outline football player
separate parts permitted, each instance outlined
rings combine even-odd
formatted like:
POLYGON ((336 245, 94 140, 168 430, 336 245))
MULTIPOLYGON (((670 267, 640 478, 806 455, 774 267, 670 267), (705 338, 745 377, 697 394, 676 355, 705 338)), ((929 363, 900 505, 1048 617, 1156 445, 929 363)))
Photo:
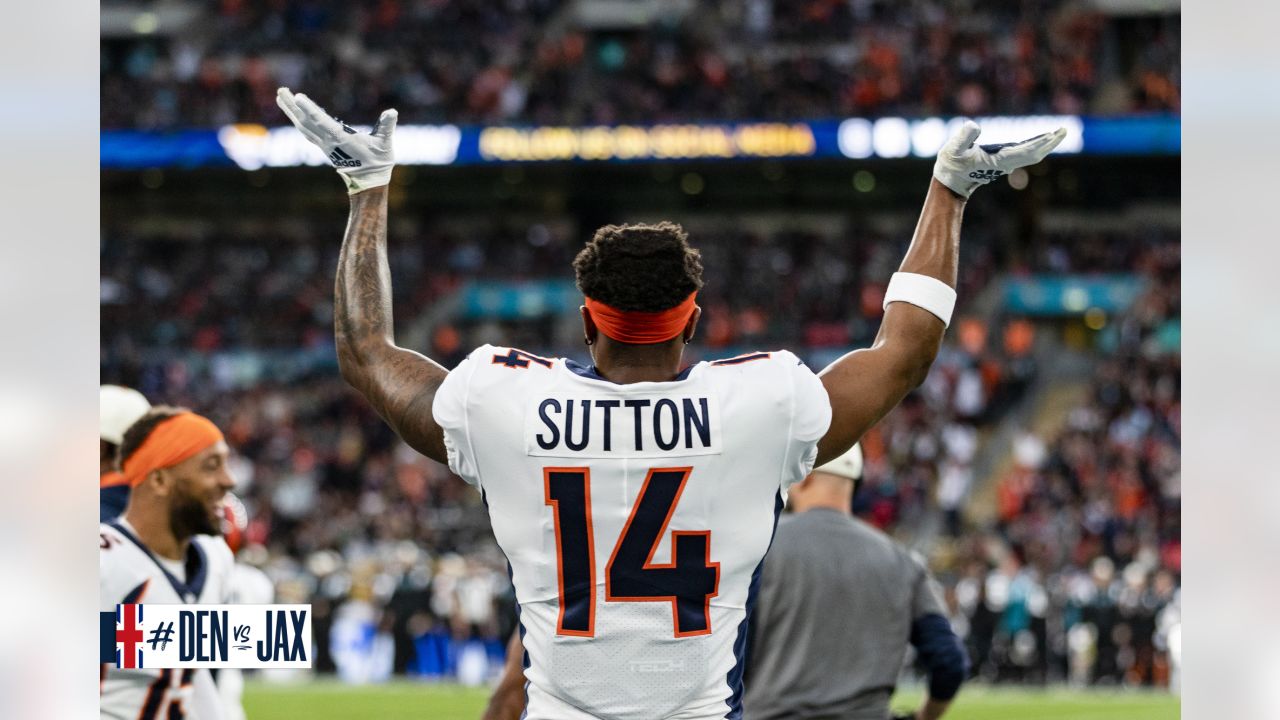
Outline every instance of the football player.
POLYGON ((977 124, 965 121, 940 153, 912 244, 886 290, 884 319, 873 347, 845 355, 817 376, 788 351, 761 352, 683 367, 683 349, 698 328, 702 262, 682 228, 673 224, 607 226, 598 230, 573 263, 583 295, 582 327, 593 365, 485 344, 451 371, 394 342, 386 233, 396 111, 387 110, 368 134, 330 118, 311 98, 280 88, 276 101, 304 136, 335 162, 349 192, 351 212, 339 259, 335 308, 336 347, 341 373, 411 447, 447 465, 483 494, 498 543, 508 557, 520 612, 530 720, 740 718, 747 627, 765 555, 788 487, 846 450, 926 377, 954 308, 960 224, 966 200, 976 187, 1043 158, 1065 137, 1064 129, 1012 145, 979 147, 977 124))
MULTIPOLYGON (((234 484, 225 467, 229 449, 219 429, 208 419, 181 408, 157 405, 125 431, 120 447, 122 473, 131 491, 124 515, 100 525, 100 610, 115 611, 117 604, 144 603, 177 604, 214 604, 227 602, 233 562, 231 553, 221 536, 223 498, 234 484)), ((103 664, 101 680, 100 717, 124 720, 220 719, 224 715, 209 670, 136 668, 122 669, 103 664)))

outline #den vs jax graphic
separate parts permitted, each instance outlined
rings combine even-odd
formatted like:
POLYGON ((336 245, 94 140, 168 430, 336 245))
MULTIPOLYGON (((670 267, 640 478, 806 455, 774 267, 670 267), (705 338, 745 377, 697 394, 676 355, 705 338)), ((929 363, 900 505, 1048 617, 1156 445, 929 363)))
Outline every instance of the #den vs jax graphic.
POLYGON ((100 613, 100 661, 122 669, 143 668, 310 668, 312 664, 311 605, 301 604, 240 605, 118 604, 115 612, 100 613))

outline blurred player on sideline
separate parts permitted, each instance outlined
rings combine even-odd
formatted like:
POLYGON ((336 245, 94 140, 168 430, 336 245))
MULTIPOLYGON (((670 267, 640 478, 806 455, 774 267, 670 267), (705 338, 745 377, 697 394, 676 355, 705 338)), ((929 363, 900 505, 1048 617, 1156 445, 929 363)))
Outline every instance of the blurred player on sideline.
POLYGON ((350 215, 336 273, 335 334, 340 370, 409 446, 447 466, 483 494, 498 544, 509 560, 520 612, 530 720, 740 718, 747 622, 757 593, 759 574, 787 489, 814 468, 841 455, 926 377, 954 308, 960 226, 966 199, 976 187, 1045 157, 1065 137, 1065 129, 1013 145, 977 147, 977 125, 966 121, 940 154, 912 245, 886 290, 884 319, 873 347, 843 356, 817 376, 788 351, 762 352, 684 367, 682 357, 700 319, 701 257, 675 224, 606 226, 598 230, 573 263, 583 295, 582 328, 594 365, 538 356, 515 348, 481 346, 452 371, 394 342, 386 233, 396 111, 384 111, 370 135, 346 127, 305 96, 280 88, 276 101, 300 132, 336 164, 350 194, 350 215))
MULTIPOLYGON (((270 604, 274 602, 275 594, 273 583, 261 569, 236 561, 232 570, 227 602, 238 604, 270 604)), ((222 518, 223 538, 234 556, 238 556, 244 545, 245 533, 248 526, 248 515, 243 503, 234 493, 228 492, 224 501, 222 518)), ((217 672, 216 681, 226 720, 245 720, 242 698, 244 683, 244 670, 224 667, 217 672)))
POLYGON ((780 519, 770 552, 765 559, 759 604, 752 618, 744 706, 745 720, 779 720, 795 718, 840 718, 844 720, 885 720, 890 717, 889 704, 909 642, 930 674, 927 699, 911 720, 936 720, 943 715, 968 672, 968 658, 948 621, 937 583, 918 559, 879 530, 852 516, 852 501, 862 470, 861 450, 856 444, 848 453, 820 467, 791 489, 788 503, 793 512, 780 519))
POLYGON ((100 523, 116 518, 123 512, 128 500, 129 488, 118 466, 118 450, 126 430, 150 409, 150 404, 142 393, 130 388, 113 385, 101 385, 100 390, 100 523))
MULTIPOLYGON (((229 449, 219 429, 207 419, 182 408, 155 406, 125 432, 120 447, 121 470, 131 491, 124 515, 100 525, 100 610, 115 612, 117 603, 227 603, 232 573, 232 555, 221 538, 222 502, 234 484, 225 467, 229 449)), ((100 706, 101 717, 123 720, 222 719, 222 707, 209 670, 119 669, 105 663, 102 667, 100 706)))

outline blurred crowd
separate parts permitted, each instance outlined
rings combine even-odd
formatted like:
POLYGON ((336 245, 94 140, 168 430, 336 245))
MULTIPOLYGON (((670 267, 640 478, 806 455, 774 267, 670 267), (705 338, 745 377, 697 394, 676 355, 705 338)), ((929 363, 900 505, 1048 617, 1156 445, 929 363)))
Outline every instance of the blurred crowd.
MULTIPOLYGON (((120 372, 142 372, 140 348, 155 352, 322 349, 332 346, 332 296, 340 239, 333 223, 290 218, 284 221, 212 225, 207 231, 145 232, 132 225, 105 227, 100 255, 104 363, 126 363, 120 372)), ((727 220, 692 220, 691 241, 702 253, 706 270, 699 302, 704 311, 695 351, 768 345, 822 349, 869 343, 877 327, 885 283, 904 253, 914 218, 903 214, 889 231, 883 224, 855 218, 768 227, 727 220)), ((389 251, 397 325, 403 330, 467 282, 484 280, 517 281, 567 276, 572 259, 591 230, 557 218, 525 223, 479 219, 448 225, 409 216, 395 227, 389 251)), ((997 271, 996 220, 989 209, 974 208, 973 215, 993 223, 978 223, 967 233, 960 293, 975 298, 997 271)), ((498 327, 504 343, 520 344, 511 334, 539 350, 564 354, 581 353, 580 334, 555 332, 547 324, 498 327)), ((433 351, 446 357, 485 341, 496 329, 482 321, 468 325, 448 322, 435 333, 433 351)))
POLYGON ((940 531, 952 537, 962 533, 964 509, 975 483, 975 463, 982 433, 993 427, 1023 397, 1037 376, 1037 365, 1033 350, 1036 334, 1035 324, 1023 318, 1012 317, 983 320, 968 316, 957 321, 954 333, 947 339, 924 384, 862 438, 865 462, 862 488, 855 498, 855 512, 881 529, 918 528, 935 509, 942 515, 940 531))
POLYGON ((1149 279, 1147 290, 1101 339, 1102 352, 1092 377, 1058 430, 1046 436, 1026 431, 1015 442, 1012 467, 995 481, 995 523, 981 531, 958 537, 950 549, 953 574, 948 593, 957 625, 964 630, 977 673, 990 679, 1043 680, 1136 685, 1177 685, 1175 657, 1180 653, 1180 358, 1176 336, 1180 315, 1180 249, 1176 240, 1149 245, 1136 254, 1134 266, 1149 279))
POLYGON ((219 0, 203 4, 203 15, 173 38, 159 34, 103 38, 100 63, 101 121, 105 128, 205 127, 237 122, 284 123, 273 98, 280 84, 307 91, 333 114, 355 122, 371 122, 384 107, 397 107, 404 122, 590 124, 739 119, 793 119, 882 115, 1176 112, 1180 109, 1180 14, 1108 16, 1086 4, 1057 0, 911 0, 728 0, 691 4, 687 13, 658 14, 642 27, 584 28, 575 18, 574 4, 555 0, 504 0, 480 3, 463 0, 283 0, 267 3, 219 0))
MULTIPOLYGON (((337 247, 318 229, 294 219, 197 238, 146 234, 133 227, 105 227, 102 245, 102 380, 140 388, 153 401, 195 407, 221 425, 236 454, 231 470, 251 517, 242 559, 263 567, 275 581, 280 601, 312 602, 316 609, 317 669, 360 683, 401 673, 480 683, 497 667, 513 622, 514 595, 479 496, 442 466, 411 452, 337 375, 332 348, 332 286, 337 247)), ((926 384, 863 439, 867 480, 855 503, 857 512, 885 529, 916 528, 941 513, 939 564, 958 627, 969 643, 978 673, 994 679, 1169 682, 1161 632, 1176 618, 1178 575, 1179 359, 1156 342, 1179 317, 1177 236, 1142 229, 1081 240, 1042 232, 1017 253, 996 242, 998 223, 967 226, 960 297, 980 299, 1001 272, 1028 270, 1099 272, 1135 268, 1150 280, 1143 298, 1096 337, 1098 371, 1059 433, 1019 440, 1014 468, 996 480, 997 519, 988 525, 966 519, 975 486, 974 463, 983 436, 1003 420, 1037 377, 1036 338, 1053 326, 962 306, 926 384)), ((883 284, 901 256, 908 233, 852 219, 766 225, 694 220, 689 227, 707 268, 700 339, 689 348, 693 360, 758 348, 791 347, 818 369, 849 347, 869 344, 880 316, 883 284)), ((412 326, 470 281, 564 276, 582 237, 568 222, 517 223, 499 219, 474 223, 464 232, 427 222, 399 227, 390 252, 398 328, 412 326)), ((503 337, 531 351, 588 359, 569 317, 497 322, 444 317, 429 332, 430 353, 452 367, 474 344, 503 337)))

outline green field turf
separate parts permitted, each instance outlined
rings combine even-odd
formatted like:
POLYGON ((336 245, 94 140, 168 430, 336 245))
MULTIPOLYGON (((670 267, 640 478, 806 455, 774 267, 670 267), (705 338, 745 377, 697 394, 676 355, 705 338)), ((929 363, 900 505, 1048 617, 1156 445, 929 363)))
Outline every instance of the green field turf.
MULTIPOLYGON (((488 696, 488 689, 469 689, 451 685, 399 682, 384 685, 355 687, 328 681, 319 681, 302 685, 276 685, 250 683, 245 690, 244 705, 249 720, 331 720, 354 718, 375 718, 381 720, 477 720, 488 696)), ((1053 690, 1041 691, 973 686, 963 689, 947 720, 1176 720, 1181 715, 1178 698, 1165 693, 1053 690)), ((904 691, 895 696, 894 708, 913 708, 919 697, 918 692, 904 691)))

